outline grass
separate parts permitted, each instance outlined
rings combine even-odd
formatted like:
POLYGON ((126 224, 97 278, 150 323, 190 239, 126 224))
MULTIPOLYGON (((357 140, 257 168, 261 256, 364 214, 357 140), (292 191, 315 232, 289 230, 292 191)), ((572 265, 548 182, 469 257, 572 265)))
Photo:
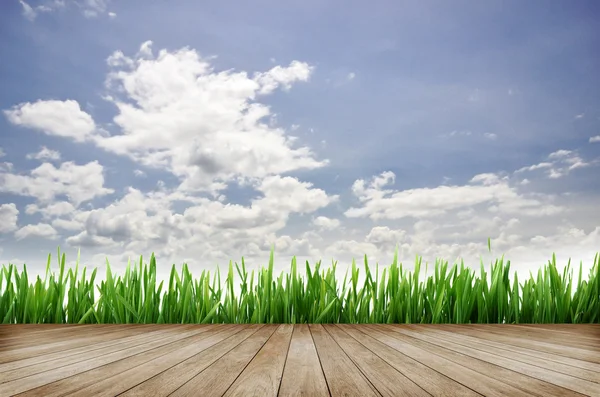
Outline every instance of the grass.
POLYGON ((157 285, 155 256, 151 256, 149 265, 144 264, 141 256, 138 266, 129 263, 123 276, 113 276, 107 259, 106 266, 106 280, 94 285, 97 267, 87 279, 85 266, 79 275, 79 256, 74 269, 65 269, 65 257, 58 249, 59 275, 50 272, 51 255, 48 255, 45 278, 29 282, 25 264, 20 274, 15 265, 2 266, 0 273, 0 319, 4 324, 27 323, 600 323, 600 259, 597 253, 587 280, 582 279, 582 267, 580 263, 578 283, 574 286, 569 262, 562 275, 557 271, 555 255, 538 273, 520 284, 515 273, 512 283, 509 275, 510 263, 502 258, 491 264, 489 278, 482 262, 479 276, 462 262, 449 268, 447 262, 436 260, 434 267, 435 273, 424 281, 420 280, 422 258, 416 257, 414 272, 406 272, 395 256, 392 264, 379 273, 379 265, 372 271, 365 256, 362 270, 353 261, 342 282, 335 275, 336 262, 326 271, 318 261, 312 269, 307 261, 303 274, 293 257, 289 273, 283 272, 278 276, 273 275, 273 250, 267 267, 249 274, 242 257, 241 265, 229 263, 228 271, 223 284, 219 269, 213 274, 204 270, 197 279, 193 278, 186 263, 182 267, 180 275, 173 264, 167 286, 162 281, 157 285), (359 273, 364 270, 364 281, 359 283, 359 273), (235 293, 236 282, 241 288, 235 293))

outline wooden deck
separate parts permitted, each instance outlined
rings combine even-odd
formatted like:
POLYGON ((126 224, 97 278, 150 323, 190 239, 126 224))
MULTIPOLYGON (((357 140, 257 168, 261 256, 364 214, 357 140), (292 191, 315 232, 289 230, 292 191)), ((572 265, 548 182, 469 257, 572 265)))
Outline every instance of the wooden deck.
POLYGON ((145 396, 423 396, 600 396, 600 325, 229 325, 0 325, 0 396, 145 396))

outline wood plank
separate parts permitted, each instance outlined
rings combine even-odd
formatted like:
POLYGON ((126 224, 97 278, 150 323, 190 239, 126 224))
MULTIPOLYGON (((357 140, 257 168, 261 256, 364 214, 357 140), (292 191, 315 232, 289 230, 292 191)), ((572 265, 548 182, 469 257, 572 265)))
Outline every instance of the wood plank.
MULTIPOLYGON (((144 332, 135 331, 133 336, 124 328, 122 337, 117 339, 110 339, 104 342, 97 340, 90 340, 89 344, 78 348, 69 349, 37 356, 24 358, 1 364, 0 365, 0 382, 9 380, 11 372, 18 373, 25 377, 25 371, 30 375, 37 373, 32 371, 36 368, 57 367, 61 365, 54 360, 62 360, 63 363, 72 360, 71 362, 83 361, 79 358, 89 359, 106 353, 108 348, 113 348, 120 351, 125 346, 129 347, 137 345, 140 340, 143 342, 149 339, 158 340, 161 338, 179 334, 184 330, 184 328, 174 329, 176 330, 168 329, 161 330, 155 327, 156 331, 144 332), (23 372, 19 372, 23 367, 27 367, 23 372)), ((193 329, 194 328, 186 325, 185 330, 193 329)), ((44 372, 42 368, 39 372, 44 372)))
POLYGON ((380 394, 376 389, 356 366, 352 361, 336 343, 320 324, 310 325, 309 327, 311 332, 326 380, 332 397, 341 396, 353 397, 370 396, 380 396, 380 394))
POLYGON ((474 342, 483 342, 490 346, 493 346, 508 351, 515 352, 532 356, 546 360, 562 363, 571 366, 597 372, 600 372, 600 364, 589 362, 542 351, 531 349, 526 347, 514 346, 498 341, 494 334, 486 333, 482 331, 477 331, 468 327, 457 328, 453 329, 438 325, 434 328, 442 333, 449 333, 453 335, 462 336, 467 340, 471 340, 474 342))
POLYGON ((191 343, 178 343, 176 347, 170 352, 129 370, 95 383, 77 391, 70 393, 70 396, 112 396, 119 395, 124 392, 184 361, 228 338, 240 332, 245 327, 242 325, 235 325, 219 332, 210 334, 203 338, 195 340, 191 343))
MULTIPOLYGON (((17 323, 13 325, 5 325, 4 331, 0 332, 2 336, 2 341, 9 343, 27 342, 31 340, 33 336, 44 335, 44 339, 50 339, 62 336, 67 332, 74 329, 78 332, 87 331, 96 331, 102 329, 98 327, 98 324, 73 325, 61 324, 28 324, 36 327, 24 328, 20 327, 17 323)), ((113 327, 120 327, 116 324, 112 324, 113 327)))
POLYGON ((48 346, 48 345, 66 341, 71 341, 85 335, 90 337, 103 335, 104 337, 114 333, 122 332, 122 328, 118 327, 113 328, 95 329, 94 328, 82 330, 82 331, 72 328, 64 331, 48 335, 44 333, 37 333, 35 338, 32 337, 28 338, 25 334, 23 337, 16 340, 9 341, 3 345, 2 353, 6 352, 9 353, 24 347, 32 348, 39 345, 48 346))
POLYGON ((574 336, 567 338, 548 329, 544 330, 533 328, 521 327, 514 325, 506 324, 495 327, 487 324, 482 327, 485 332, 491 332, 509 336, 517 337, 523 340, 530 340, 538 342, 543 342, 556 345, 557 344, 563 346, 570 346, 600 353, 600 347, 599 340, 596 340, 592 346, 586 344, 585 342, 574 336))
POLYGON ((367 329, 366 333, 363 325, 357 325, 339 324, 338 326, 356 340, 382 358, 397 370, 433 396, 447 397, 458 396, 463 396, 467 397, 480 396, 480 394, 449 378, 411 358, 392 348, 373 337, 367 329))
POLYGON ((293 325, 289 324, 281 324, 235 381, 223 396, 253 396, 260 397, 277 396, 278 391, 282 376, 288 350, 293 330, 293 325))
POLYGON ((252 325, 102 324, 26 324, 0 326, 0 362, 0 379, 0 397, 12 395, 53 397, 66 395, 193 396, 247 395, 253 391, 258 395, 305 396, 377 395, 454 396, 507 395, 516 396, 600 396, 600 324, 527 324, 351 325, 347 324, 309 325, 252 325))
MULTIPOLYGON (((253 335, 259 330, 265 326, 261 324, 255 324, 242 326, 239 332, 229 337, 201 352, 136 386, 120 395, 129 397, 138 396, 144 397, 149 396, 169 396, 192 378, 210 366, 237 346, 253 335)), ((205 395, 203 390, 200 394, 205 395)))
POLYGON ((600 324, 594 324, 585 323, 581 324, 518 324, 521 325, 538 328, 544 328, 556 330, 560 330, 566 332, 571 332, 580 335, 596 336, 600 335, 600 324))
POLYGON ((242 372, 265 344, 277 329, 278 325, 270 324, 265 326, 217 360, 170 395, 170 397, 195 396, 200 395, 204 397, 221 396, 227 391, 236 379, 242 372))
POLYGON ((600 355, 594 353, 583 349, 576 349, 554 344, 550 344, 528 340, 521 340, 517 337, 500 334, 493 332, 488 332, 481 330, 477 331, 471 330, 467 327, 448 324, 436 325, 435 327, 441 331, 452 333, 455 332, 467 334, 471 333, 475 333, 478 338, 495 341, 504 344, 506 348, 513 347, 519 347, 573 359, 583 361, 587 361, 591 363, 600 364, 600 355))
MULTIPOLYGON (((122 359, 118 359, 75 374, 47 384, 19 395, 22 396, 38 396, 51 397, 62 396, 84 388, 100 381, 107 379, 138 367, 148 362, 172 352, 176 349, 182 347, 182 342, 189 343, 194 341, 181 340, 175 340, 169 343, 122 359)), ((209 331, 213 336, 235 327, 232 325, 211 325, 209 331)), ((193 340, 200 340, 198 337, 193 340)))
POLYGON ((308 324, 295 324, 294 330, 286 362, 278 397, 321 396, 330 396, 325 378, 308 324))
POLYGON ((460 365, 446 358, 436 354, 431 354, 431 350, 426 350, 413 343, 414 339, 397 334, 382 325, 366 325, 363 331, 368 333, 378 340, 444 375, 485 396, 495 396, 499 397, 508 395, 513 396, 527 397, 530 395, 521 390, 502 382, 484 375, 469 368, 460 365))
MULTIPOLYGON (((421 325, 417 326, 389 327, 393 331, 414 339, 411 344, 429 351, 433 354, 439 355, 465 367, 524 391, 529 395, 535 395, 543 397, 550 396, 560 396, 587 395, 583 393, 574 393, 571 388, 567 387, 563 384, 557 384, 548 380, 552 377, 552 371, 547 371, 550 375, 541 379, 522 369, 519 363, 515 363, 511 358, 502 357, 483 351, 477 350, 475 346, 469 347, 458 344, 453 341, 447 340, 435 335, 434 331, 430 331, 428 326, 421 325)), ((547 372, 540 369, 539 372, 547 372)))
POLYGON ((26 391, 63 379, 103 366, 110 363, 128 358, 134 355, 154 349, 158 347, 171 344, 171 350, 174 344, 179 343, 178 347, 187 344, 199 343, 204 339, 221 332, 225 332, 233 327, 227 325, 221 326, 217 325, 213 329, 209 329, 199 334, 199 329, 181 333, 165 339, 126 349, 93 359, 80 362, 12 381, 4 383, 0 393, 0 397, 8 396, 26 391))
MULTIPOLYGON (((537 367, 547 369, 550 377, 560 377, 560 375, 553 376, 557 373, 569 375, 573 377, 593 382, 600 383, 600 372, 575 367, 545 358, 540 358, 533 355, 527 355, 525 349, 519 348, 514 348, 511 350, 506 350, 482 339, 477 339, 464 335, 455 335, 447 332, 439 331, 432 327, 414 326, 406 326, 408 327, 396 329, 396 332, 409 333, 414 336, 414 332, 418 332, 429 340, 436 340, 448 346, 456 346, 463 353, 467 347, 482 356, 488 356, 499 359, 504 358, 508 359, 513 365, 520 366, 520 363, 537 367)), ((522 372, 519 368, 518 372, 522 372)))
POLYGON ((350 336, 340 328, 332 324, 324 325, 325 329, 354 363, 374 386, 382 396, 431 396, 428 393, 381 358, 350 336))
POLYGON ((540 333, 540 335, 550 333, 563 337, 563 341, 565 337, 569 338, 565 340, 575 340, 582 343, 588 344, 592 344, 596 346, 600 343, 600 328, 597 335, 593 335, 587 334, 577 330, 577 328, 574 328, 569 331, 554 327, 555 328, 539 327, 533 327, 529 324, 518 324, 512 326, 519 329, 534 330, 540 333))
POLYGON ((68 350, 83 347, 87 347, 96 343, 108 341, 118 342, 118 339, 123 337, 123 335, 128 335, 126 328, 122 328, 120 331, 116 331, 107 335, 98 335, 87 338, 86 334, 76 338, 71 338, 67 340, 54 343, 44 344, 31 347, 20 348, 16 350, 4 353, 0 357, 0 365, 11 361, 15 361, 38 356, 50 353, 59 352, 65 352, 68 350))

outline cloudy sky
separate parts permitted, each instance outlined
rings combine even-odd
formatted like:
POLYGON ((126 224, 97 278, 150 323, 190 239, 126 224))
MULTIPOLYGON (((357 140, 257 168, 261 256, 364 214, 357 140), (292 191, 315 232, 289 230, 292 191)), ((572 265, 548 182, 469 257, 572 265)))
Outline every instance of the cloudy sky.
POLYGON ((389 264, 397 245, 401 261, 411 267, 417 253, 427 261, 461 259, 478 269, 480 262, 505 255, 521 275, 536 270, 555 253, 563 265, 569 257, 589 269, 600 246, 600 54, 599 3, 595 1, 382 1, 378 3, 306 0, 298 3, 264 0, 249 3, 127 0, 10 0, 0 5, 0 263, 26 264, 34 272, 44 269, 46 256, 60 246, 71 263, 80 248, 83 264, 101 267, 107 257, 118 270, 131 258, 155 252, 163 276, 173 263, 188 262, 193 269, 221 267, 244 256, 250 264, 264 264, 274 243, 277 269, 287 268, 292 255, 311 262, 337 260, 344 270, 354 256, 389 264), (487 237, 491 237, 492 255, 487 252, 487 237))

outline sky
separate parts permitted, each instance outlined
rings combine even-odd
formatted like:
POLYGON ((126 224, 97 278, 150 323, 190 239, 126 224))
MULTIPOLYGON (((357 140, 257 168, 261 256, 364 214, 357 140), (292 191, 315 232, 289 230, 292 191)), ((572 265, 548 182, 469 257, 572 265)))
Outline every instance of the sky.
POLYGON ((288 269, 291 257, 327 266, 335 260, 344 272, 353 259, 389 266, 396 250, 405 268, 411 269, 418 254, 426 262, 462 260, 474 269, 504 255, 520 277, 535 274, 555 253, 560 266, 583 263, 584 275, 600 249, 600 54, 600 4, 596 1, 377 1, 228 2, 112 0, 10 0, 0 3, 0 189, 0 264, 27 265, 28 272, 42 274, 50 252, 55 270, 57 246, 67 254, 67 264, 73 264, 80 250, 82 265, 102 268, 107 258, 118 273, 131 260, 156 254, 160 278, 165 278, 173 264, 188 263, 193 274, 244 259, 250 267, 266 264, 273 245, 276 271, 288 269))

